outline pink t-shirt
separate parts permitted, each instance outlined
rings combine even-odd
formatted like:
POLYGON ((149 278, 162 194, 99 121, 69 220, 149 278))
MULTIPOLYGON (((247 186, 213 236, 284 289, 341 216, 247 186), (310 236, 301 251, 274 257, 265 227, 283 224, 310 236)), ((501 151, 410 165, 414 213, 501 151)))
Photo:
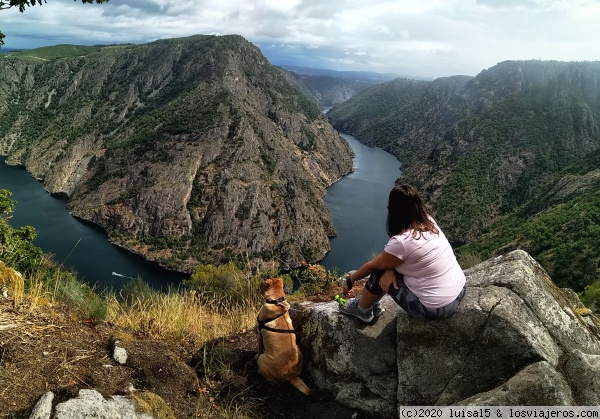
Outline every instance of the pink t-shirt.
POLYGON ((426 232, 416 238, 412 237, 413 230, 391 237, 385 247, 384 251, 402 260, 402 264, 394 269, 403 274, 406 285, 420 300, 427 308, 437 308, 442 307, 454 301, 461 291, 466 282, 465 276, 446 237, 436 224, 439 234, 434 234, 426 232))

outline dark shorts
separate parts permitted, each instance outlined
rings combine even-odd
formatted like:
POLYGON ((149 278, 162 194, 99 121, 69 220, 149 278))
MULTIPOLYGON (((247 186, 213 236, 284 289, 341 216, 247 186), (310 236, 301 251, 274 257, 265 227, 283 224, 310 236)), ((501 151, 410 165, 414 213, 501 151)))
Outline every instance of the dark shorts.
MULTIPOLYGON (((395 289, 392 284, 388 293, 396 303, 410 315, 423 320, 437 320, 451 317, 456 311, 460 303, 464 296, 466 289, 466 285, 462 290, 456 299, 447 305, 436 309, 429 308, 423 305, 419 299, 406 285, 404 279, 404 275, 394 270, 399 289, 395 289)), ((385 294, 379 284, 380 279, 385 271, 375 271, 370 276, 365 285, 365 286, 372 294, 379 295, 385 294)))

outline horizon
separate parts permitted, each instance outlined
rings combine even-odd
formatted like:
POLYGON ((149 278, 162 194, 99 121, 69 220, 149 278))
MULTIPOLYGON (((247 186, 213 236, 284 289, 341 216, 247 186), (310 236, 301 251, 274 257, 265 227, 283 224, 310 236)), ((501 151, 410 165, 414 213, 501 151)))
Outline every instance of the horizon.
MULTIPOLYGON (((268 60, 270 64, 280 67, 295 67, 299 69, 315 70, 338 73, 346 73, 371 74, 380 76, 389 77, 385 81, 395 78, 403 78, 427 80, 431 81, 440 78, 458 76, 468 76, 475 77, 482 71, 487 70, 503 62, 510 61, 533 61, 562 62, 566 63, 573 62, 598 62, 599 60, 557 60, 553 59, 547 60, 542 60, 533 58, 517 60, 504 60, 486 68, 481 68, 475 75, 457 74, 452 74, 436 77, 426 77, 415 74, 400 74, 387 72, 387 73, 370 70, 364 70, 350 69, 338 70, 331 68, 310 66, 287 61, 275 62, 257 45, 254 44, 268 60)), ((155 41, 141 42, 138 43, 132 42, 97 44, 73 43, 61 43, 29 48, 14 48, 3 46, 0 50, 0 54, 4 53, 24 51, 63 46, 92 46, 101 47, 115 45, 144 45, 155 41)), ((162 39, 182 39, 187 37, 161 38, 162 39)))
POLYGON ((283 3, 276 0, 231 0, 227 3, 205 0, 201 4, 188 0, 125 0, 100 4, 83 4, 79 1, 65 0, 49 0, 41 6, 27 8, 22 14, 15 8, 2 10, 0 29, 5 35, 6 47, 15 50, 62 44, 96 45, 101 44, 146 43, 159 39, 178 38, 200 33, 209 35, 238 34, 257 46, 271 63, 345 71, 367 71, 432 78, 459 75, 472 76, 503 61, 517 60, 597 61, 600 57, 595 41, 600 35, 600 28, 596 23, 600 15, 600 3, 594 0, 483 0, 403 0, 331 1, 325 4, 314 0, 291 0, 283 3))

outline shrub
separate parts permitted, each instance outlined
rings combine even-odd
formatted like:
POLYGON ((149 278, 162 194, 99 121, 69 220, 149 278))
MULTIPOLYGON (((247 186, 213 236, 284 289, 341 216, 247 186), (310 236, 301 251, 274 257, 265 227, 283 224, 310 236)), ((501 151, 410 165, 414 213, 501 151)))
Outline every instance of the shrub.
POLYGON ((232 261, 226 264, 217 266, 210 264, 199 264, 189 280, 183 281, 184 285, 198 291, 203 298, 213 301, 221 301, 224 306, 231 304, 242 304, 249 301, 253 301, 257 298, 259 285, 261 280, 260 275, 255 275, 250 277, 240 270, 232 261))
MULTIPOLYGON (((299 284, 299 285, 294 294, 303 296, 316 294, 324 290, 329 286, 336 283, 338 274, 334 271, 327 271, 324 266, 317 264, 306 264, 308 265, 300 269, 292 270, 287 276, 292 282, 299 284)), ((286 279, 284 279, 284 284, 286 283, 286 279)))
POLYGON ((600 269, 598 269, 596 278, 598 279, 592 284, 586 286, 583 292, 579 293, 580 299, 584 305, 596 313, 600 313, 600 269))
POLYGON ((459 263, 462 269, 467 269, 472 267, 482 262, 481 258, 477 254, 471 253, 467 253, 465 252, 464 254, 460 254, 459 257, 459 263))
POLYGON ((151 298, 156 292, 142 278, 138 276, 127 283, 123 288, 120 293, 121 299, 125 304, 130 305, 139 300, 147 300, 151 298))

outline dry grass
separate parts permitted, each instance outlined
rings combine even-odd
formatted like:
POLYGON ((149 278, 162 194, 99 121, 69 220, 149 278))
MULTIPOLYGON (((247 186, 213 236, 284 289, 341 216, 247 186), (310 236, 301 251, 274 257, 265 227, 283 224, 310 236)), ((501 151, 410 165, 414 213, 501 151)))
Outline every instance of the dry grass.
POLYGON ((181 291, 166 293, 156 293, 144 298, 137 298, 128 303, 122 302, 114 295, 107 298, 107 321, 157 340, 162 340, 179 345, 193 351, 203 346, 206 342, 235 333, 254 326, 256 321, 257 305, 250 299, 244 303, 227 304, 223 301, 203 301, 195 291, 181 291))
POLYGON ((3 262, 0 262, 0 287, 7 297, 11 297, 13 300, 15 306, 21 301, 24 296, 25 290, 24 284, 24 280, 20 273, 17 272, 11 268, 6 266, 3 262))

